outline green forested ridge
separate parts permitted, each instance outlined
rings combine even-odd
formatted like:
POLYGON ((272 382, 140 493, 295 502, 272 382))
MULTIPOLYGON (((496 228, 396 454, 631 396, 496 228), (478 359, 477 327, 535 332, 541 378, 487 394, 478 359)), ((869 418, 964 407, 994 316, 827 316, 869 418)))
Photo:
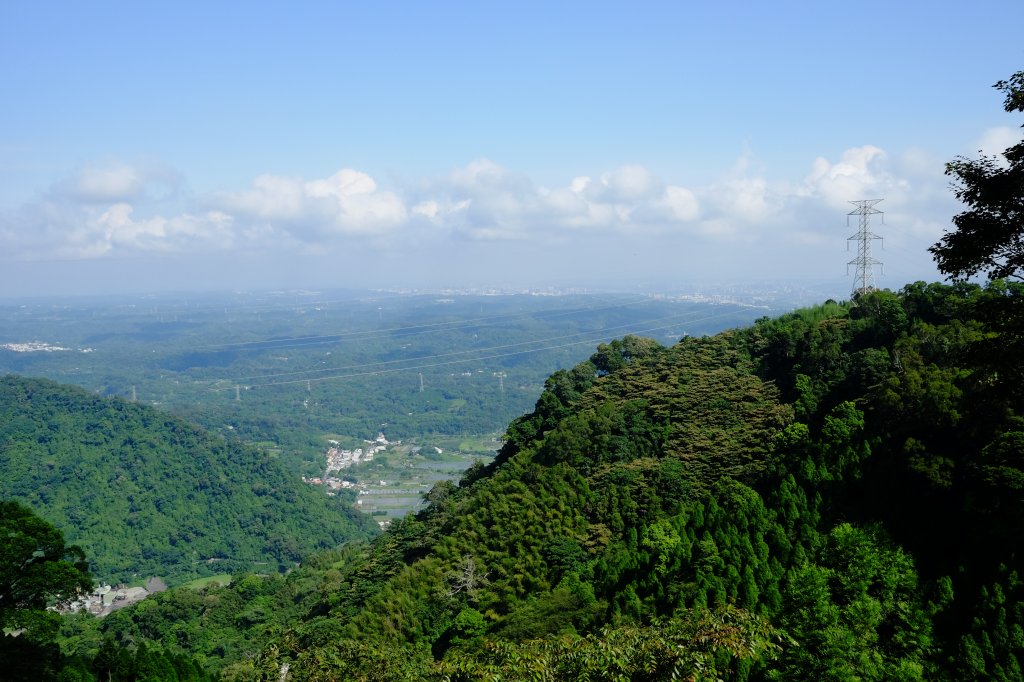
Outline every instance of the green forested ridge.
POLYGON ((349 510, 350 500, 328 497, 301 484, 267 453, 208 434, 199 428, 145 406, 96 397, 78 389, 47 381, 8 376, 0 378, 0 496, 23 501, 64 532, 69 541, 82 547, 97 578, 111 582, 130 581, 156 574, 173 582, 198 575, 246 570, 276 571, 293 564, 309 552, 370 535, 374 530, 363 518, 349 510))
MULTIPOLYGON (((826 304, 709 338, 689 338, 668 349, 634 337, 601 346, 589 362, 551 376, 535 410, 510 424, 504 449, 492 465, 470 470, 459 486, 439 483, 430 494, 430 507, 366 546, 323 555, 284 578, 249 577, 229 587, 194 593, 171 591, 101 623, 104 634, 119 641, 155 640, 195 655, 231 679, 277 679, 285 662, 291 679, 489 679, 498 674, 515 680, 540 669, 558 678, 669 679, 672 670, 737 679, 1019 679, 1024 627, 1020 558, 1022 429, 1018 392, 998 372, 998 358, 976 356, 997 334, 979 314, 1003 297, 1024 295, 1021 285, 915 284, 896 292, 871 292, 852 303, 826 304), (721 642, 699 630, 701 619, 726 622, 740 620, 721 642), (688 657, 671 658, 681 643, 688 657)), ((78 637, 83 652, 101 635, 78 637)))

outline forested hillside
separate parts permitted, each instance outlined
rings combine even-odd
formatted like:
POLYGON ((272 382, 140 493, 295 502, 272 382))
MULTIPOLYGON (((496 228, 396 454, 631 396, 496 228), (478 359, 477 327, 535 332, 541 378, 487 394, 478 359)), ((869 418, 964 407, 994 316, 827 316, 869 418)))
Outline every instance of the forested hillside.
POLYGON ((151 408, 116 399, 99 398, 79 389, 47 381, 8 376, 0 378, 0 497, 20 500, 63 531, 68 540, 84 548, 95 577, 113 583, 160 575, 170 583, 199 575, 250 570, 273 572, 289 567, 310 552, 374 534, 374 527, 350 508, 352 500, 328 497, 296 480, 271 456, 252 447, 227 441, 151 408))
POLYGON ((629 679, 667 679, 673 667, 743 679, 1018 679, 1024 624, 1018 552, 1021 504, 1019 388, 1001 378, 999 357, 983 350, 1000 340, 979 314, 1024 291, 1020 286, 917 284, 896 293, 874 292, 850 304, 830 303, 710 338, 686 339, 669 349, 635 337, 602 346, 588 362, 552 376, 534 411, 511 424, 504 449, 491 467, 470 471, 459 487, 440 484, 431 492, 431 506, 366 547, 321 556, 285 578, 241 577, 233 586, 200 594, 172 591, 103 621, 102 630, 116 641, 187 641, 185 649, 234 679, 277 679, 285 663, 291 679, 487 679, 495 672, 516 680, 536 668, 569 680, 588 671, 603 679, 618 669, 629 679))

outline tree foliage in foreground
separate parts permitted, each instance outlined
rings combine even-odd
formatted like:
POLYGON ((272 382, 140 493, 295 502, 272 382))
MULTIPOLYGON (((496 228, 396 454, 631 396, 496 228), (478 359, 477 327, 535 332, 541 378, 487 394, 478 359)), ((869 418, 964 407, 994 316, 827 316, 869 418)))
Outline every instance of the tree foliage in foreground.
POLYGON ((15 501, 3 500, 0 504, 0 627, 23 627, 21 619, 28 612, 41 610, 52 604, 66 604, 91 588, 93 583, 84 554, 79 547, 65 545, 62 533, 36 515, 27 507, 15 501))
POLYGON ((527 679, 548 680, 641 680, 716 679, 717 673, 716 658, 726 655, 740 661, 774 658, 781 650, 779 634, 764 621, 734 607, 699 613, 684 613, 667 622, 655 621, 645 626, 632 625, 606 626, 599 631, 585 636, 567 635, 518 642, 506 641, 486 641, 481 652, 474 657, 455 658, 441 662, 438 672, 445 682, 470 682, 476 680, 527 679))
MULTIPOLYGON (((966 279, 980 273, 991 279, 1020 278, 1024 275, 1024 140, 1002 152, 1002 160, 997 156, 982 156, 976 159, 960 157, 946 165, 946 174, 954 179, 956 197, 968 207, 954 218, 955 230, 946 234, 940 242, 930 248, 941 272, 957 279, 966 279)), ((1024 112, 1024 71, 1019 71, 1007 80, 996 83, 994 87, 1005 93, 1004 109, 1008 112, 1024 112)))
POLYGON ((43 680, 59 680, 63 682, 133 682, 140 680, 167 682, 205 682, 211 679, 187 654, 167 652, 161 647, 143 642, 129 647, 117 645, 108 638, 92 656, 63 655, 57 643, 58 632, 65 624, 53 607, 65 606, 93 587, 84 554, 79 547, 65 545, 62 533, 25 506, 15 501, 0 500, 0 652, 0 678, 13 681, 36 682, 43 680))
POLYGON ((32 510, 15 501, 0 500, 0 669, 6 679, 40 679, 59 668, 59 651, 54 641, 61 618, 47 607, 71 602, 82 592, 90 590, 93 584, 83 553, 78 547, 65 545, 63 535, 51 525, 34 514, 32 510))

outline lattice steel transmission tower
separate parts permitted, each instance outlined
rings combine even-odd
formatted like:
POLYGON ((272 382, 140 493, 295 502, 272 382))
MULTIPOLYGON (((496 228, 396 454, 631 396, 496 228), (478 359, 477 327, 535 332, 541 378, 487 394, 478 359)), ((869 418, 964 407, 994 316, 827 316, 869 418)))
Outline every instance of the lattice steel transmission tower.
POLYGON ((850 241, 857 241, 857 257, 848 262, 847 275, 851 266, 855 267, 854 285, 852 293, 854 296, 876 290, 874 279, 874 266, 883 264, 871 256, 871 241, 883 239, 870 230, 870 215, 883 215, 883 211, 873 208, 884 199, 867 200, 849 201, 858 208, 848 214, 848 225, 850 216, 859 215, 859 228, 857 233, 848 238, 848 251, 850 241))

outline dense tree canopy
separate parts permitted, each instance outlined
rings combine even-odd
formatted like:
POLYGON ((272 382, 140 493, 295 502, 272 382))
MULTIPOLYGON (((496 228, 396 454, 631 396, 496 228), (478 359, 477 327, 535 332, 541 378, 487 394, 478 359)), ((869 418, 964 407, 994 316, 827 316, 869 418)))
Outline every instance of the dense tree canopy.
POLYGON ((16 680, 48 679, 60 666, 60 655, 54 641, 61 619, 46 607, 69 602, 93 585, 83 553, 78 547, 65 545, 62 533, 44 520, 35 515, 31 509, 15 501, 1 500, 0 505, 0 678, 16 680))
POLYGON ((875 291, 852 304, 829 303, 710 338, 689 338, 668 349, 631 340, 601 346, 590 360, 551 377, 534 410, 512 424, 498 462, 474 470, 458 485, 438 485, 426 510, 399 522, 373 544, 317 556, 285 577, 237 576, 233 585, 197 593, 174 590, 107 618, 101 627, 118 642, 170 642, 231 679, 277 680, 286 665, 291 679, 490 679, 497 675, 586 675, 594 679, 658 679, 681 671, 701 679, 767 680, 1022 679, 1018 658, 1024 655, 1024 544, 1021 540, 1024 420, 1018 399, 1000 390, 978 358, 977 344, 1003 336, 976 313, 1017 285, 913 284, 898 292, 875 291), (726 647, 668 636, 723 617, 730 610, 750 626, 726 647))
POLYGON ((0 501, 0 627, 21 626, 20 619, 26 612, 43 609, 50 603, 59 603, 75 599, 79 593, 90 589, 93 583, 82 550, 75 546, 66 546, 61 532, 33 513, 31 509, 15 501, 0 501))
POLYGON ((98 578, 113 583, 157 575, 174 582, 201 575, 243 570, 256 566, 274 570, 292 565, 311 550, 333 547, 346 540, 372 535, 377 527, 342 498, 329 498, 290 475, 276 458, 253 447, 221 438, 147 406, 93 396, 82 390, 44 380, 7 376, 0 378, 0 495, 29 503, 85 551, 98 578))
MULTIPOLYGON (((955 230, 946 234, 941 241, 930 248, 942 272, 956 279, 966 279, 978 274, 984 274, 993 279, 1024 278, 1024 140, 1004 151, 1003 158, 985 156, 975 159, 960 157, 947 164, 946 174, 953 178, 956 195, 968 209, 954 217, 955 230)), ((1004 107, 1007 112, 1024 112, 1024 71, 1019 71, 1008 80, 999 82, 994 86, 1006 94, 1004 107)))

